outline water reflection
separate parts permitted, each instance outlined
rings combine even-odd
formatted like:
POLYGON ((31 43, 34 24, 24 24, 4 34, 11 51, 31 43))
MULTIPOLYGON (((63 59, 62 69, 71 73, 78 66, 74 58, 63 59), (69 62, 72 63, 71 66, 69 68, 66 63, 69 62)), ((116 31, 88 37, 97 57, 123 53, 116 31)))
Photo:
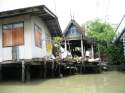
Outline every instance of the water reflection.
POLYGON ((55 79, 41 80, 37 80, 25 83, 17 82, 6 82, 0 83, 0 93, 125 93, 125 73, 115 72, 107 72, 100 74, 96 74, 80 75, 76 75, 67 77, 60 79, 55 79))

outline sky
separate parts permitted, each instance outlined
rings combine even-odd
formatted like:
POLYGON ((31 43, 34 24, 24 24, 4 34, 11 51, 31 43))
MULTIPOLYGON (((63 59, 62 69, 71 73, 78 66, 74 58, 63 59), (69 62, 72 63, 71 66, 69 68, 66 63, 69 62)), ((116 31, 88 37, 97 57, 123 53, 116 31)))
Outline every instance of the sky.
POLYGON ((32 6, 41 5, 46 5, 52 12, 56 14, 59 20, 60 25, 62 29, 63 32, 64 30, 68 24, 72 17, 81 25, 82 25, 89 20, 93 20, 97 18, 99 18, 111 23, 112 24, 118 24, 125 13, 125 0, 0 0, 0 11, 4 11, 9 10, 21 8, 32 6))

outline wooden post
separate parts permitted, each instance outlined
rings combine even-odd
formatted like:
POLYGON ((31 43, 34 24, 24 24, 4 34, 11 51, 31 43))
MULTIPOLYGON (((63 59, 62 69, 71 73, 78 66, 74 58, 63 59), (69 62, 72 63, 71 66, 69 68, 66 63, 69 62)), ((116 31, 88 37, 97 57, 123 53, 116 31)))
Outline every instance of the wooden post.
POLYGON ((52 77, 54 77, 54 60, 52 60, 52 77))
POLYGON ((42 66, 42 62, 40 62, 40 78, 42 78, 43 72, 42 66))
POLYGON ((67 51, 67 43, 65 38, 65 51, 67 51))
POLYGON ((2 79, 2 64, 0 64, 0 82, 2 79))
POLYGON ((46 60, 44 60, 44 79, 46 79, 47 68, 46 67, 46 60))
POLYGON ((23 59, 22 64, 22 82, 25 82, 25 63, 23 59))
POLYGON ((18 46, 13 46, 12 49, 12 58, 13 62, 17 61, 19 58, 19 53, 18 46))
POLYGON ((30 81, 30 70, 29 65, 27 65, 26 72, 26 80, 29 81, 30 81))
POLYGON ((99 45, 97 45, 98 49, 98 53, 99 61, 101 61, 100 50, 99 45))
POLYGON ((86 47, 84 45, 84 51, 83 49, 84 53, 84 59, 86 55, 86 48, 85 50, 86 47))
POLYGON ((94 59, 94 51, 93 44, 91 44, 91 55, 92 53, 91 58, 94 59))
POLYGON ((80 73, 82 73, 83 61, 84 56, 83 43, 83 38, 81 34, 81 62, 80 73))
POLYGON ((61 72, 61 63, 58 63, 59 67, 59 77, 62 78, 63 76, 63 74, 61 72))
POLYGON ((83 39, 81 34, 81 56, 84 57, 84 53, 83 46, 83 39))
POLYGON ((123 36, 123 47, 124 57, 125 55, 125 36, 123 36))
POLYGON ((58 61, 59 70, 59 77, 61 73, 60 72, 61 72, 60 69, 61 71, 60 67, 60 63, 58 61))

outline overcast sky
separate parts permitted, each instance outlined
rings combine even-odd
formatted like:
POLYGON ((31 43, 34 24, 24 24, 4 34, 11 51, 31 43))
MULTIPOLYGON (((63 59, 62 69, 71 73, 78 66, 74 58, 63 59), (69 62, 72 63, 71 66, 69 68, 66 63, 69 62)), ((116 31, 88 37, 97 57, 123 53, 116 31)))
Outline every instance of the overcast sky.
POLYGON ((71 18, 71 15, 74 15, 74 19, 81 25, 87 21, 93 19, 98 18, 105 19, 113 24, 118 24, 120 21, 122 17, 125 13, 125 0, 0 0, 0 11, 10 10, 19 8, 32 6, 39 5, 45 5, 53 12, 58 16, 59 20, 62 30, 64 30, 69 22, 71 18))

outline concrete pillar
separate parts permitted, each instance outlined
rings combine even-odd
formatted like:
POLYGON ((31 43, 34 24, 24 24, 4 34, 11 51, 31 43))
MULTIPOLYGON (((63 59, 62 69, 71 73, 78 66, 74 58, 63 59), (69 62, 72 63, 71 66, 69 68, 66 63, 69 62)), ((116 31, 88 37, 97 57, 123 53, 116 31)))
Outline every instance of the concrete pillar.
POLYGON ((94 51, 93 44, 91 44, 91 58, 94 59, 94 51))
POLYGON ((22 82, 25 82, 25 63, 23 59, 22 64, 22 82))

